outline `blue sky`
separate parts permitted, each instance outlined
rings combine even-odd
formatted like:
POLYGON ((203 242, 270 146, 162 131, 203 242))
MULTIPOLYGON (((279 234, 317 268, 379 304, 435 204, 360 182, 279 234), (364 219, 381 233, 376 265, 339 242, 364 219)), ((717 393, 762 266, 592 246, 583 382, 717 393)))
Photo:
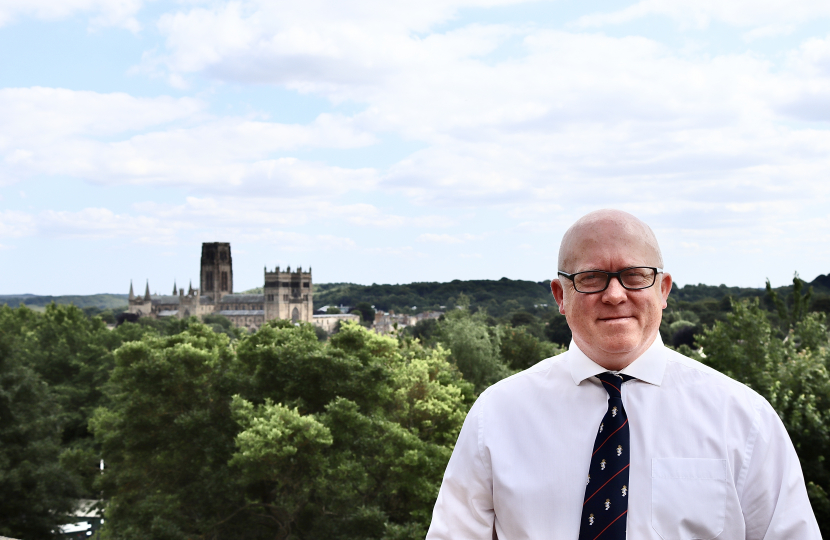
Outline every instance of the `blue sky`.
POLYGON ((315 282, 398 283, 460 279, 547 279, 554 276, 559 238, 573 221, 588 211, 609 206, 630 211, 652 225, 663 247, 666 266, 677 282, 755 286, 787 284, 796 270, 807 280, 830 271, 830 3, 801 0, 754 2, 738 0, 607 2, 485 0, 345 1, 4 0, 0 10, 0 293, 71 294, 126 292, 131 280, 161 293, 197 280, 201 241, 232 242, 236 291, 261 285, 263 266, 312 266, 315 282))

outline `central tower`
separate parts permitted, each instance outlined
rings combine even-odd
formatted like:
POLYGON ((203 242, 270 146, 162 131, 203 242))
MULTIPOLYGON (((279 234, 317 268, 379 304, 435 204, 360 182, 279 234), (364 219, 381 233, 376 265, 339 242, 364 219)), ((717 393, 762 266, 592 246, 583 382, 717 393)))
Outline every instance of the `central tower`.
POLYGON ((230 243, 215 242, 211 243, 202 243, 200 282, 200 291, 202 296, 210 296, 214 302, 219 302, 224 295, 233 293, 233 280, 232 263, 230 243))

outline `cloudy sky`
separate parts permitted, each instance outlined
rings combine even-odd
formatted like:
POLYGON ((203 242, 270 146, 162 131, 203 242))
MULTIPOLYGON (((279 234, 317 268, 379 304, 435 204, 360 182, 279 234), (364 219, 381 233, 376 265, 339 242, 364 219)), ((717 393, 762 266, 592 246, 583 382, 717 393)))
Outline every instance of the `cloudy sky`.
POLYGON ((236 291, 261 285, 263 266, 312 266, 316 282, 396 283, 502 278, 541 280, 555 276, 558 242, 569 223, 590 210, 609 206, 630 211, 652 224, 664 249, 666 266, 677 282, 754 286, 787 284, 796 270, 808 281, 830 269, 830 3, 811 0, 647 0, 628 2, 477 0, 309 0, 297 1, 0 0, 0 293, 85 294, 126 291, 131 280, 161 292, 197 279, 201 241, 232 242, 236 291))

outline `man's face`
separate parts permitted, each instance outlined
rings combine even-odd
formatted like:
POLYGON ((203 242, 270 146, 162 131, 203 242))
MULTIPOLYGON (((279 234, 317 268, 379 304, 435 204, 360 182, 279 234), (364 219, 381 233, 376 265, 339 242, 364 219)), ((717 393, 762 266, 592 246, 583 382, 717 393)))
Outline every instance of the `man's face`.
MULTIPOLYGON (((642 354, 653 342, 658 332, 662 314, 671 286, 671 277, 667 274, 659 274, 653 287, 633 291, 624 289, 617 279, 613 278, 605 291, 592 294, 576 293, 571 281, 561 276, 550 284, 561 314, 565 315, 577 346, 592 359, 607 369, 620 370, 642 354)), ((657 253, 637 233, 612 223, 602 223, 576 234, 564 271, 571 273, 590 270, 618 271, 624 268, 636 266, 658 266, 657 253)))

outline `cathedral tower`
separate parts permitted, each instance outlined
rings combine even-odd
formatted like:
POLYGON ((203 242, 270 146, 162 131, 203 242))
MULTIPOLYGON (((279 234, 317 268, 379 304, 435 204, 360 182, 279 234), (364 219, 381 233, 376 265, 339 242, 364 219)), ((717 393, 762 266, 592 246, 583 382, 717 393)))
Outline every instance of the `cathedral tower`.
POLYGON ((280 319, 287 319, 295 322, 313 322, 313 290, 311 268, 305 273, 299 266, 293 273, 289 267, 282 271, 277 266, 273 272, 269 272, 266 267, 264 274, 264 298, 265 320, 280 319))
POLYGON ((217 243, 203 243, 202 247, 200 281, 200 292, 202 296, 209 296, 217 303, 224 295, 233 293, 233 279, 230 243, 217 243))

